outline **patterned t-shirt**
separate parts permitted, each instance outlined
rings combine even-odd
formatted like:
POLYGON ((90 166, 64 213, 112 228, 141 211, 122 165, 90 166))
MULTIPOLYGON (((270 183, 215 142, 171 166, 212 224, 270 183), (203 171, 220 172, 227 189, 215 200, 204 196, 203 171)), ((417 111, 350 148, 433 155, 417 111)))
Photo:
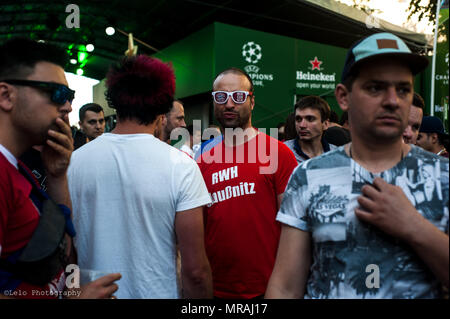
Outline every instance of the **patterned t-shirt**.
POLYGON ((433 224, 442 231, 448 233, 449 223, 449 160, 425 151, 418 147, 411 145, 411 151, 396 166, 375 176, 350 158, 344 151, 344 146, 307 161, 298 166, 292 175, 286 189, 283 202, 277 216, 277 220, 283 223, 311 233, 313 243, 312 260, 305 298, 439 298, 439 283, 435 277, 409 246, 384 233, 373 226, 361 221, 355 216, 354 211, 358 206, 357 197, 361 195, 361 187, 379 176, 389 183, 401 187, 409 199, 420 213, 433 224), (375 279, 376 271, 379 276, 375 279))

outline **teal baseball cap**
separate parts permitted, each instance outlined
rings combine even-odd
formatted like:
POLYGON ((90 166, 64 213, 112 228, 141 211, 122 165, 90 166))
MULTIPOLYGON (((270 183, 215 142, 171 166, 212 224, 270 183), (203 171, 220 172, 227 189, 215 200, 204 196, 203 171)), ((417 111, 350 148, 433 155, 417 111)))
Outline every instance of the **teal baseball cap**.
POLYGON ((408 64, 414 76, 422 71, 428 66, 429 62, 426 57, 411 52, 411 51, 402 39, 395 35, 390 33, 376 33, 360 40, 350 48, 347 54, 344 67, 340 81, 344 81, 356 68, 362 62, 380 56, 393 57, 397 57, 408 64))

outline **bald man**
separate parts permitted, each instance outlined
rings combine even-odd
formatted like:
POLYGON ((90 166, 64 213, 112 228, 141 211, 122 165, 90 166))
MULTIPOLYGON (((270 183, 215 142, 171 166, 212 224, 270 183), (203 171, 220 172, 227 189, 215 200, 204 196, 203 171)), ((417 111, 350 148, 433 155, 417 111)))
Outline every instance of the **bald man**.
POLYGON ((423 116, 423 111, 425 104, 423 99, 418 93, 414 93, 413 101, 410 107, 410 111, 408 120, 408 124, 406 128, 403 133, 403 139, 406 144, 416 144, 417 138, 419 134, 419 128, 420 128, 423 116))
POLYGON ((170 144, 170 135, 173 129, 180 127, 186 127, 184 109, 183 103, 179 100, 174 100, 172 108, 165 116, 163 120, 162 129, 158 137, 163 141, 170 144))

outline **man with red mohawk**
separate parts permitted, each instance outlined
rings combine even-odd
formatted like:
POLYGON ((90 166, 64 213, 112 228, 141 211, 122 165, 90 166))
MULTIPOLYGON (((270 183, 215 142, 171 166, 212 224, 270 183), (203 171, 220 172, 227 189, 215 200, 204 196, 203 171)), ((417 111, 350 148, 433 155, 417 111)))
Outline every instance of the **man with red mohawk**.
POLYGON ((125 58, 108 72, 106 97, 109 105, 117 111, 117 127, 110 133, 105 133, 73 154, 69 171, 69 189, 73 199, 73 209, 74 219, 79 235, 76 243, 80 267, 105 272, 121 271, 122 277, 117 294, 117 298, 180 298, 176 275, 176 243, 181 253, 183 298, 207 298, 212 296, 211 272, 204 247, 202 207, 211 201, 198 166, 192 159, 155 137, 160 131, 163 116, 171 109, 175 88, 174 72, 170 66, 156 59, 141 55, 125 58))

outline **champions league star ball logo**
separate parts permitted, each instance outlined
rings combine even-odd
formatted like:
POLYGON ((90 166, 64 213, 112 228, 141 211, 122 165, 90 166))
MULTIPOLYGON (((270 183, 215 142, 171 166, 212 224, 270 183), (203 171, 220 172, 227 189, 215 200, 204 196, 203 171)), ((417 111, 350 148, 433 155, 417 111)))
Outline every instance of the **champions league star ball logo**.
POLYGON ((242 50, 242 55, 248 63, 256 64, 262 57, 262 51, 261 46, 252 41, 243 45, 242 50))

